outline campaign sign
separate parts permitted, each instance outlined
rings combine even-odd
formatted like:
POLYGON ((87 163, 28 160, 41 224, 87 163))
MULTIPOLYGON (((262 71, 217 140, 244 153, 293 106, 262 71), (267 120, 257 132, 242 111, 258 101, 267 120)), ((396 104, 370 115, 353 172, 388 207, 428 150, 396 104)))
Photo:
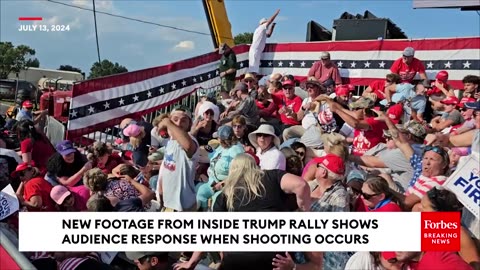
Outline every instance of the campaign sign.
POLYGON ((19 210, 19 206, 20 206, 17 198, 15 192, 10 184, 0 191, 0 220, 2 220, 7 217, 19 210))
POLYGON ((472 213, 478 218, 480 218, 480 212, 479 214, 480 204, 480 164, 478 158, 472 155, 471 155, 464 164, 457 168, 455 172, 447 179, 443 186, 455 193, 459 201, 472 213))

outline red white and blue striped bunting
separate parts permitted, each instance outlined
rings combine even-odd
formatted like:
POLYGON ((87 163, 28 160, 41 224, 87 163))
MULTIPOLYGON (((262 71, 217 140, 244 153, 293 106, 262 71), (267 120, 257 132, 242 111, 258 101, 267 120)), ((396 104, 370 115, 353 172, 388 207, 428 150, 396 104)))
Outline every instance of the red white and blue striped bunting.
MULTIPOLYGON (((429 79, 433 79, 439 70, 448 70, 450 84, 457 88, 462 88, 461 79, 467 75, 480 75, 480 37, 466 38, 408 40, 386 40, 273 44, 268 44, 262 57, 260 73, 267 75, 274 73, 293 74, 298 80, 303 80, 314 62, 318 60, 322 51, 329 51, 332 59, 339 67, 344 82, 356 85, 366 85, 375 80, 384 78, 393 62, 400 57, 404 48, 410 46, 416 49, 415 56, 424 62, 429 79)), ((111 127, 119 123, 123 118, 143 115, 165 107, 192 93, 199 87, 210 88, 220 84, 218 65, 220 57, 216 52, 203 55, 163 66, 85 81, 74 86, 68 125, 68 138, 74 138, 111 127)), ((249 46, 241 45, 233 48, 237 55, 238 67, 237 77, 247 72, 249 46)))

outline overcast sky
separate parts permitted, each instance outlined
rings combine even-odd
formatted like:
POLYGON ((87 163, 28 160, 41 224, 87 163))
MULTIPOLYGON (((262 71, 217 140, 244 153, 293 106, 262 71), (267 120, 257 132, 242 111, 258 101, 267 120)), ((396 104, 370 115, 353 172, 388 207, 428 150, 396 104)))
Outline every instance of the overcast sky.
MULTIPOLYGON (((205 34, 195 34, 98 14, 97 19, 101 58, 126 66, 130 71, 162 65, 213 51, 213 46, 201 0, 190 1, 186 0, 168 1, 159 0, 145 1, 134 1, 118 0, 116 1, 96 1, 97 10, 200 32, 205 34)), ((334 21, 345 11, 355 14, 369 10, 377 16, 389 18, 403 30, 409 38, 479 36, 480 15, 473 11, 462 11, 454 9, 426 9, 414 10, 412 1, 402 0, 348 1, 259 1, 225 0, 227 11, 234 35, 243 32, 253 32, 261 17, 270 17, 277 8, 281 9, 274 35, 268 42, 300 42, 305 41, 307 22, 313 20, 330 29, 334 21)), ((97 53, 92 12, 66 6, 44 0, 31 1, 25 0, 1 0, 0 5, 0 41, 12 41, 15 45, 24 44, 34 48, 42 67, 55 69, 62 65, 71 65, 80 68, 88 73, 92 64, 97 60, 97 53), (35 24, 49 24, 70 25, 70 32, 18 32, 19 24, 32 24, 32 22, 21 22, 17 19, 24 16, 41 16, 44 20, 35 24)), ((59 1, 84 8, 92 8, 92 1, 81 0, 59 1)))

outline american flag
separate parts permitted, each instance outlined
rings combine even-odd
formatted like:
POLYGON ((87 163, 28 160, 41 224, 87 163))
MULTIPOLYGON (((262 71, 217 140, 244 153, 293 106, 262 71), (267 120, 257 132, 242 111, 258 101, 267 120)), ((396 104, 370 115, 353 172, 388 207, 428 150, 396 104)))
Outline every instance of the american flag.
MULTIPOLYGON (((260 73, 266 75, 274 73, 293 74, 299 81, 304 79, 313 63, 319 60, 322 51, 329 51, 332 59, 339 68, 344 82, 356 85, 367 85, 376 79, 384 79, 394 61, 401 57, 404 47, 412 47, 416 50, 415 57, 423 61, 429 78, 433 80, 438 71, 446 69, 449 73, 449 83, 456 88, 462 88, 462 78, 467 75, 480 75, 480 37, 465 38, 426 39, 416 40, 393 40, 322 42, 267 44, 262 57, 260 73)), ((107 129, 119 124, 123 118, 144 115, 167 106, 191 94, 200 87, 207 89, 220 84, 218 66, 220 55, 213 52, 208 54, 166 65, 128 73, 84 81, 74 86, 70 109, 67 131, 67 138, 72 139, 94 132, 107 129)), ((241 45, 234 48, 238 63, 237 77, 247 73, 249 45, 241 45)))

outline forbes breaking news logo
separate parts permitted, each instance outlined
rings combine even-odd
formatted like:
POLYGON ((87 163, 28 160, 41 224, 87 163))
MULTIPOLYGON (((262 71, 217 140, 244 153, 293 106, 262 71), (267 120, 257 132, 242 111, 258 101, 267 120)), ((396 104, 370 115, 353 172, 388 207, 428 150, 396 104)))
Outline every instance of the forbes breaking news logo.
POLYGON ((421 232, 422 236, 421 243, 421 251, 441 251, 456 252, 460 250, 460 231, 461 227, 460 220, 460 212, 423 212, 421 215, 421 232))

